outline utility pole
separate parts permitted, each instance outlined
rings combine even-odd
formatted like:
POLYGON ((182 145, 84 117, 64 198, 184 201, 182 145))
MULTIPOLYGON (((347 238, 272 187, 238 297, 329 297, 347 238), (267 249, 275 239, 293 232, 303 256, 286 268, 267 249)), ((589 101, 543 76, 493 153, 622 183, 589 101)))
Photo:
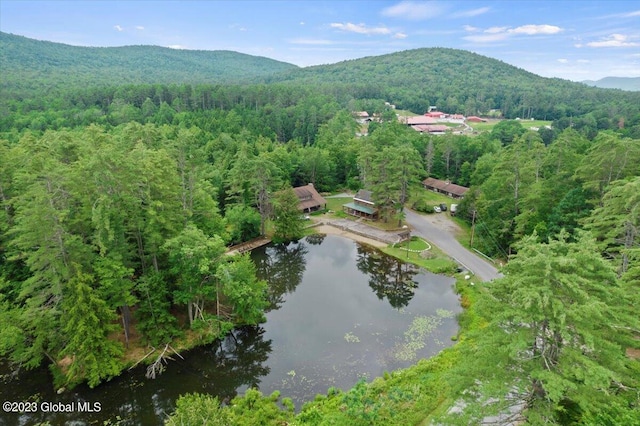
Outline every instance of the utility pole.
POLYGON ((472 219, 472 225, 470 241, 470 247, 474 246, 473 245, 474 236, 475 226, 476 210, 473 210, 472 219))
POLYGON ((410 232, 408 237, 407 244, 407 259, 409 259, 409 254, 411 238, 410 232))

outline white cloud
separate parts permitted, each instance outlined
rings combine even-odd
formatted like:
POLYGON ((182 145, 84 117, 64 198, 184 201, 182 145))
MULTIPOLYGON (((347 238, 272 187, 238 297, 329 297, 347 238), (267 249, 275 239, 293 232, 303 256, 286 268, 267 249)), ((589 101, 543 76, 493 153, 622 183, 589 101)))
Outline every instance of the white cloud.
POLYGON ((186 46, 181 45, 177 44, 173 45, 166 46, 169 48, 174 49, 186 49, 186 46))
POLYGON ((125 29, 119 25, 115 25, 114 28, 115 29, 120 32, 121 32, 125 29))
POLYGON ((331 23, 330 26, 339 30, 343 31, 369 35, 373 34, 386 35, 391 33, 391 30, 383 26, 377 27, 368 27, 364 24, 342 23, 331 23))
POLYGON ((470 32, 476 32, 481 30, 479 28, 468 25, 464 25, 463 28, 465 31, 470 32))
POLYGON ((638 11, 634 11, 627 13, 622 14, 619 16, 625 18, 634 17, 640 17, 640 10, 636 10, 638 11))
POLYGON ((466 18, 478 16, 486 13, 490 11, 490 7, 483 7, 481 8, 480 8, 469 10, 454 13, 454 14, 450 15, 455 18, 466 18))
POLYGON ((141 31, 145 29, 144 26, 136 26, 136 28, 135 26, 136 30, 140 30, 141 31))
POLYGON ((407 1, 403 1, 395 5, 386 8, 381 11, 382 16, 412 20, 423 20, 435 17, 440 15, 445 11, 445 7, 433 1, 423 2, 407 1))
POLYGON ((463 39, 471 42, 478 43, 488 43, 500 41, 504 40, 509 37, 507 33, 495 33, 493 34, 476 34, 463 37, 463 39))
POLYGON ((399 32, 395 34, 394 34, 393 38, 398 39, 403 39, 407 38, 407 34, 399 32))
POLYGON ((302 20, 299 24, 299 25, 304 26, 305 24, 304 20, 303 22, 302 20))
POLYGON ((561 59, 556 60, 560 63, 566 64, 569 63, 569 60, 568 60, 564 58, 559 58, 561 59))
POLYGON ((562 28, 556 26, 550 25, 524 25, 511 30, 507 30, 511 33, 516 34, 537 35, 540 34, 556 34, 563 31, 562 28))
POLYGON ((591 47, 597 48, 608 47, 633 47, 640 46, 640 43, 629 40, 631 39, 627 36, 622 34, 613 34, 607 37, 606 37, 599 41, 592 42, 586 43, 586 46, 591 47))
MULTIPOLYGON (((525 25, 514 28, 506 27, 491 27, 482 31, 482 34, 473 34, 463 37, 463 39, 476 43, 490 43, 504 40, 512 36, 523 35, 527 35, 531 36, 538 35, 545 35, 556 34, 563 31, 563 29, 559 27, 550 25, 525 25)), ((465 26, 465 30, 469 32, 478 32, 480 29, 473 27, 465 26)))

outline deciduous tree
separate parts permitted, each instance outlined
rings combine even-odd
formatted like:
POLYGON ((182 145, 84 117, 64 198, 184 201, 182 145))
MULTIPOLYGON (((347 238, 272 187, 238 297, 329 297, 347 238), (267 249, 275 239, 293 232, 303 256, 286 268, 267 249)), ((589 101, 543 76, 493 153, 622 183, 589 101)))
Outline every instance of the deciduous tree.
POLYGON ((303 233, 302 221, 300 217, 302 213, 298 208, 299 200, 293 189, 290 187, 276 193, 273 200, 274 216, 273 222, 275 227, 274 238, 274 242, 284 242, 299 239, 303 233))

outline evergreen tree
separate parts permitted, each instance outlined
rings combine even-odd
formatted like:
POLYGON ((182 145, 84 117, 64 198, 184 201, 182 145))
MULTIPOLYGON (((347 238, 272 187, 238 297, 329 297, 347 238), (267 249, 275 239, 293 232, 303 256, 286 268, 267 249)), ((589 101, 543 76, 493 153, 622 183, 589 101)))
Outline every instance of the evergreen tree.
POLYGON ((113 324, 116 317, 115 313, 98 295, 92 288, 93 278, 89 275, 77 272, 69 281, 66 287, 65 296, 62 306, 62 330, 68 338, 59 356, 66 358, 60 360, 68 382, 73 384, 86 379, 90 387, 94 387, 101 381, 118 375, 122 366, 120 360, 123 350, 122 345, 118 342, 110 339, 108 335, 118 327, 113 324))
POLYGON ((464 355, 474 359, 473 365, 464 363, 471 370, 463 372, 456 369, 452 380, 461 383, 462 376, 470 401, 459 421, 465 424, 477 422, 489 413, 523 410, 529 422, 535 424, 558 422, 565 411, 571 407, 574 422, 590 416, 612 403, 620 402, 619 397, 637 388, 639 380, 631 368, 633 361, 625 357, 625 348, 634 345, 632 330, 638 330, 640 322, 633 308, 639 297, 620 284, 612 267, 598 253, 594 240, 587 234, 582 234, 576 242, 567 242, 563 232, 558 239, 553 239, 547 244, 539 243, 536 236, 525 237, 518 246, 518 251, 505 268, 505 277, 488 286, 489 295, 478 302, 479 313, 490 322, 478 332, 464 348, 464 355))
POLYGON ((620 275, 626 273, 630 266, 630 256, 640 245, 640 176, 627 180, 615 181, 610 185, 609 190, 605 193, 602 206, 595 209, 590 217, 585 220, 585 226, 593 232, 597 239, 601 251, 608 257, 615 259, 620 275))

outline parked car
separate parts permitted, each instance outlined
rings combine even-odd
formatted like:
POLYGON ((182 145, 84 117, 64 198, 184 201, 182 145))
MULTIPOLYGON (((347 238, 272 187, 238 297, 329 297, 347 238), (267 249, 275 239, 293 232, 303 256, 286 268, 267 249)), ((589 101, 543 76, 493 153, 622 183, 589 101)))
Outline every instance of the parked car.
POLYGON ((443 212, 447 211, 447 207, 446 204, 442 203, 441 205, 440 203, 440 208, 442 212, 443 210, 443 212))
POLYGON ((454 217, 457 209, 458 204, 451 204, 450 210, 450 214, 454 217))
POLYGON ((434 206, 434 212, 439 213, 441 212, 441 208, 438 206, 434 206))

